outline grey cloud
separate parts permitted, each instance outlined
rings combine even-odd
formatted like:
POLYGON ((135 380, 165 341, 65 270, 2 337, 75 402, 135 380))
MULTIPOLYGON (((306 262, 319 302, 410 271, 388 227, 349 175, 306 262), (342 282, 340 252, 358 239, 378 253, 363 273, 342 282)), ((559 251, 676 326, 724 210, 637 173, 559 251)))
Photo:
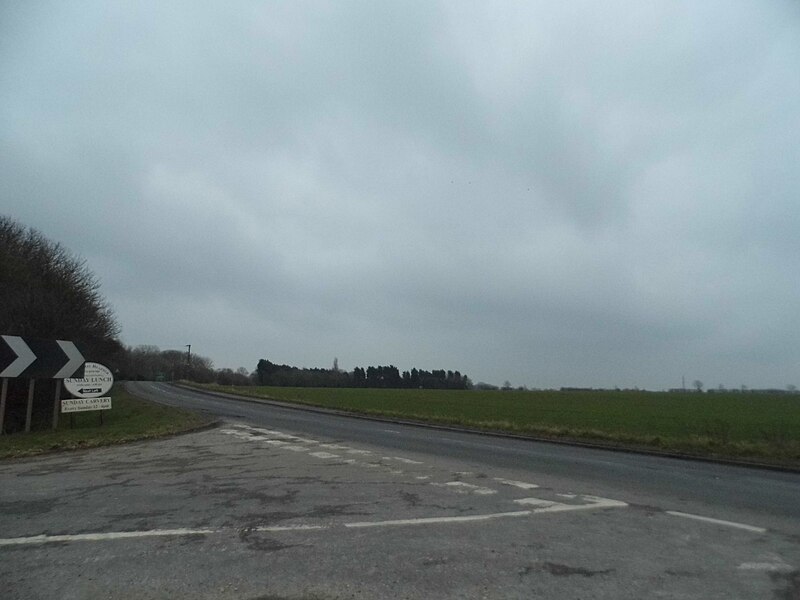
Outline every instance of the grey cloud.
POLYGON ((800 297, 797 281, 800 102, 800 11, 794 3, 590 3, 284 3, 231 5, 70 3, 3 6, 0 18, 0 183, 4 211, 83 254, 100 276, 129 343, 191 344, 219 365, 252 367, 260 357, 324 367, 337 355, 343 367, 372 363, 457 368, 477 379, 533 385, 604 385, 672 387, 680 375, 735 385, 785 385, 794 377, 800 324, 792 311, 800 297))

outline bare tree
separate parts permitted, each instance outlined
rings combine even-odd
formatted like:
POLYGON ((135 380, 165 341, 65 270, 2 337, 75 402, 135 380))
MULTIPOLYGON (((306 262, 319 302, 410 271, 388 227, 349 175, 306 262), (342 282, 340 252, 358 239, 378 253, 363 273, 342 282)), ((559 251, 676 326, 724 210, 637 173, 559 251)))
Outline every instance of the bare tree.
POLYGON ((702 392, 703 387, 704 385, 702 381, 696 379, 696 380, 693 381, 693 386, 696 388, 697 392, 702 392))

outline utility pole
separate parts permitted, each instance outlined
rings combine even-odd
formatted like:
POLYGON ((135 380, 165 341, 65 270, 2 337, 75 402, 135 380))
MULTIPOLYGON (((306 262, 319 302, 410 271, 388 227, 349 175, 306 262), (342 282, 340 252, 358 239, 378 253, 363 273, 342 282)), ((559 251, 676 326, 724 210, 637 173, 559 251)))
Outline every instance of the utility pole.
POLYGON ((191 360, 191 344, 188 344, 186 345, 187 349, 187 364, 190 364, 191 360))

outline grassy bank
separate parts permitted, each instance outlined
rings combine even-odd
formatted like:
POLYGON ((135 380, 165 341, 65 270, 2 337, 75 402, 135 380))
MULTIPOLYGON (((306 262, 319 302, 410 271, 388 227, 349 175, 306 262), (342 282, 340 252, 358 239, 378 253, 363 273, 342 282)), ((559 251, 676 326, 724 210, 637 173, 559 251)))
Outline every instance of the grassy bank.
POLYGON ((548 391, 527 392, 352 389, 203 386, 208 389, 369 414, 455 425, 563 440, 572 440, 724 458, 741 459, 800 466, 800 396, 724 393, 705 394, 614 391, 602 392, 570 392, 548 391))
POLYGON ((28 456, 45 452, 103 446, 131 441, 158 437, 181 432, 200 427, 210 422, 209 418, 194 413, 152 403, 131 396, 120 386, 115 386, 111 393, 113 409, 102 411, 104 424, 100 425, 100 411, 74 413, 73 426, 69 415, 61 415, 58 429, 0 436, 0 458, 28 456))

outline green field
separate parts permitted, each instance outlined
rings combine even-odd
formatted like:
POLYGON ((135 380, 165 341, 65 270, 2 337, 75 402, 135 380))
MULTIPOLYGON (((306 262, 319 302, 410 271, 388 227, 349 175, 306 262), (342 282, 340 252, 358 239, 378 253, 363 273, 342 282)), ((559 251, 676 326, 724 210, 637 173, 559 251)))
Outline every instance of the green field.
POLYGON ((571 440, 717 457, 742 459, 800 466, 800 395, 720 393, 665 393, 630 391, 565 392, 555 391, 459 391, 321 388, 242 387, 202 386, 214 390, 369 414, 463 426, 564 440, 571 440))
POLYGON ((95 447, 163 436, 198 428, 210 422, 209 418, 190 412, 160 405, 134 398, 118 385, 111 392, 112 410, 75 413, 72 420, 69 415, 61 415, 58 429, 0 436, 0 458, 21 457, 53 451, 95 447), (103 412, 103 426, 100 425, 100 412, 103 412))

